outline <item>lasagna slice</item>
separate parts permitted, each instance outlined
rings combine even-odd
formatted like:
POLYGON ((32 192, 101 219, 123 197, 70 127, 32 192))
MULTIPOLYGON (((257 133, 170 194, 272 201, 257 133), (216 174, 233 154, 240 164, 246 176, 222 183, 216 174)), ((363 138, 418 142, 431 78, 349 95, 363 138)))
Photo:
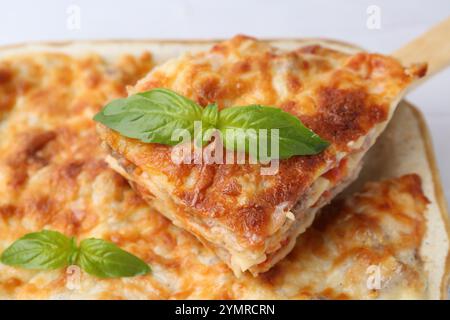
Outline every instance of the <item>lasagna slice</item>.
POLYGON ((249 37, 238 36, 214 46, 210 50, 193 54, 185 54, 176 59, 170 60, 156 68, 129 90, 130 94, 157 88, 168 88, 193 100, 203 106, 216 102, 220 109, 241 105, 257 104, 275 106, 297 117, 308 127, 332 144, 323 153, 310 156, 297 156, 280 161, 277 175, 261 175, 261 164, 176 164, 171 161, 171 146, 156 144, 146 144, 123 136, 99 124, 98 132, 110 151, 109 164, 129 181, 136 191, 154 208, 170 219, 176 225, 190 232, 211 249, 238 275, 247 269, 255 275, 268 270, 292 250, 296 237, 312 224, 317 211, 358 176, 362 157, 385 127, 405 89, 417 78, 425 75, 426 65, 418 65, 406 68, 392 58, 376 54, 363 53, 349 54, 320 45, 307 46, 291 51, 283 51, 249 37))

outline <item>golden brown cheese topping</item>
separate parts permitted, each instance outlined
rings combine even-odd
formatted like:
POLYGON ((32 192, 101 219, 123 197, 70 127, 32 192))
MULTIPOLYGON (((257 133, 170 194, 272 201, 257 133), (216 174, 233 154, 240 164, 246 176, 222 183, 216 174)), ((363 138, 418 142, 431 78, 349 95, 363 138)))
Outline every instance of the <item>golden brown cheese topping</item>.
POLYGON ((422 299, 426 297, 427 279, 419 253, 426 227, 425 212, 428 202, 422 191, 420 177, 413 174, 394 179, 373 183, 368 183, 361 192, 342 200, 338 200, 323 208, 319 217, 312 227, 299 237, 295 248, 291 254, 262 277, 276 287, 280 285, 287 290, 298 289, 296 297, 323 297, 335 299, 422 299))
MULTIPOLYGON (((422 240, 426 200, 421 191, 418 177, 412 176, 369 185, 363 193, 346 201, 321 219, 298 243, 293 252, 272 271, 258 278, 247 275, 238 280, 226 266, 192 236, 178 228, 146 205, 131 189, 126 181, 106 165, 105 155, 95 131, 92 115, 110 99, 125 95, 125 85, 132 84, 151 68, 151 59, 147 54, 141 57, 125 56, 115 61, 107 61, 96 55, 79 58, 57 54, 34 54, 29 56, 11 58, 0 62, 0 74, 8 74, 0 85, 0 101, 7 101, 2 105, 0 130, 0 252, 24 234, 45 229, 57 230, 80 239, 91 237, 107 239, 142 258, 152 266, 153 272, 145 277, 103 280, 81 273, 79 278, 69 270, 47 271, 31 271, 0 264, 0 299, 30 298, 34 299, 59 298, 110 299, 247 298, 327 298, 422 297, 425 289, 425 277, 417 251, 422 240), (382 290, 366 290, 367 274, 355 272, 373 264, 381 264, 382 290)), ((229 187, 230 194, 240 192, 238 187, 229 187)))
MULTIPOLYGON (((186 54, 154 69, 132 89, 131 93, 144 91, 159 87, 171 89, 194 100, 204 106, 216 101, 220 108, 243 105, 258 104, 275 106, 296 116, 319 135, 332 143, 325 152, 312 156, 299 156, 281 161, 278 173, 274 175, 260 175, 260 165, 240 164, 176 165, 170 159, 171 147, 157 144, 144 144, 101 126, 98 131, 112 149, 138 168, 137 176, 144 171, 155 186, 150 192, 160 191, 159 198, 164 194, 174 202, 177 209, 171 214, 187 229, 191 230, 191 221, 199 221, 206 230, 212 225, 219 225, 235 237, 234 241, 246 250, 264 253, 266 242, 282 225, 274 213, 277 207, 285 203, 290 210, 298 201, 307 201, 311 184, 327 170, 338 165, 338 158, 353 151, 350 145, 359 139, 368 136, 371 130, 387 121, 401 92, 417 77, 423 75, 423 67, 404 69, 395 59, 377 54, 362 53, 351 55, 320 46, 310 46, 291 51, 281 51, 263 42, 244 36, 239 36, 218 44, 208 51, 192 54, 186 54)), ((216 245, 223 243, 226 236, 212 232, 204 238, 216 245)), ((200 232, 195 233, 200 237, 204 235, 200 232)))
POLYGON ((148 52, 139 57, 127 55, 110 62, 94 54, 77 58, 57 53, 38 53, 0 60, 0 136, 0 245, 2 249, 25 233, 46 228, 59 230, 68 235, 82 235, 91 233, 101 221, 117 215, 126 215, 126 210, 111 208, 114 199, 128 200, 127 205, 130 209, 134 203, 139 204, 141 200, 126 187, 128 183, 110 170, 104 160, 105 154, 99 147, 101 142, 96 133, 92 117, 108 100, 126 95, 125 85, 132 85, 150 70, 153 62, 148 52), (114 194, 114 186, 123 186, 124 190, 114 194))
MULTIPOLYGON (((408 175, 400 178, 368 184, 360 194, 333 203, 325 208, 312 227, 299 237, 294 250, 272 270, 255 278, 247 274, 237 279, 230 270, 190 234, 176 227, 162 216, 149 210, 130 190, 125 184, 106 182, 113 196, 98 203, 93 203, 88 218, 98 209, 98 216, 89 231, 74 233, 83 236, 102 236, 133 252, 152 265, 152 274, 135 278, 102 280, 84 274, 74 279, 67 271, 41 272, 27 271, 0 265, 0 298, 25 298, 40 299, 47 298, 122 299, 185 299, 189 298, 216 299, 408 299, 426 298, 426 276, 419 253, 425 229, 424 211, 428 202, 421 190, 420 178, 416 175, 408 175), (107 213, 101 213, 107 206, 111 206, 107 213)), ((21 217, 12 213, 6 220, 26 224, 21 217)), ((9 226, 8 235, 14 233, 9 226)))

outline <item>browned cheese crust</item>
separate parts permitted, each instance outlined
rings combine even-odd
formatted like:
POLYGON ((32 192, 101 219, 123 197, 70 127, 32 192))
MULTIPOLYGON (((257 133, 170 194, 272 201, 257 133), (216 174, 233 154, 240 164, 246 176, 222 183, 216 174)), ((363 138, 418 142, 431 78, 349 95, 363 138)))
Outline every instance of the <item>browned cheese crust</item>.
POLYGON ((82 236, 90 233, 111 215, 115 217, 110 207, 117 200, 127 204, 117 215, 123 216, 142 201, 128 187, 127 182, 108 168, 104 160, 106 155, 100 147, 101 142, 96 133, 93 115, 100 110, 106 101, 126 95, 126 85, 132 85, 150 70, 152 63, 151 55, 146 53, 139 57, 125 55, 113 61, 108 61, 95 54, 74 57, 57 53, 36 53, 0 59, 0 248, 3 249, 25 233, 46 228, 58 230, 68 235, 82 236))
POLYGON ((329 170, 338 167, 324 177, 335 185, 352 173, 338 161, 344 156, 356 152, 368 145, 352 146, 388 120, 400 94, 416 77, 424 76, 425 66, 418 66, 406 69, 392 58, 377 54, 361 53, 351 55, 317 45, 304 47, 291 51, 280 51, 263 42, 244 36, 236 36, 230 40, 215 45, 209 51, 184 55, 154 69, 132 89, 130 93, 140 92, 160 87, 169 88, 196 101, 203 106, 216 101, 221 109, 238 105, 258 104, 275 106, 296 116, 307 126, 332 144, 325 152, 312 156, 298 156, 281 161, 278 175, 260 175, 260 165, 241 164, 177 165, 170 160, 171 147, 158 144, 147 144, 127 138, 103 126, 99 126, 99 133, 113 151, 130 164, 128 172, 131 179, 141 176, 140 190, 150 195, 155 192, 142 182, 142 173, 147 174, 161 192, 155 196, 160 199, 163 193, 174 202, 171 208, 168 204, 162 212, 174 211, 167 215, 179 225, 189 230, 212 247, 229 250, 231 245, 224 243, 225 233, 232 235, 233 240, 241 250, 262 254, 277 250, 287 242, 287 238, 277 235, 277 243, 268 245, 268 239, 290 222, 286 220, 285 212, 275 209, 283 203, 286 211, 308 200, 311 185, 320 176, 329 170), (217 225, 227 231, 220 233, 197 230, 198 224, 205 230, 217 225))
POLYGON ((147 206, 122 177, 109 168, 104 159, 106 154, 100 146, 92 116, 108 101, 126 94, 125 85, 132 85, 152 67, 150 55, 126 56, 110 61, 94 54, 80 57, 57 54, 35 53, 0 60, 0 252, 24 234, 44 229, 57 230, 80 240, 91 237, 107 239, 151 264, 152 272, 143 277, 103 280, 81 273, 80 278, 74 277, 67 270, 45 271, 31 271, 0 264, 0 299, 136 299, 229 298, 234 299, 255 298, 417 298, 425 295, 426 279, 418 253, 425 225, 424 214, 426 202, 420 187, 420 179, 414 175, 379 183, 369 184, 364 191, 327 211, 306 234, 300 237, 292 253, 269 272, 257 278, 245 274, 237 280, 228 267, 191 235, 175 226, 168 220, 147 206), (381 265, 382 289, 367 290, 365 268, 374 264, 381 265))
MULTIPOLYGON (((72 234, 83 237, 100 235, 133 252, 152 265, 152 274, 133 278, 101 280, 82 273, 74 289, 67 286, 72 282, 66 270, 37 272, 18 269, 0 265, 0 298, 43 299, 53 298, 96 299, 326 299, 422 299, 427 297, 427 278, 419 253, 426 225, 424 213, 428 202, 421 189, 420 178, 416 175, 408 175, 399 178, 366 185, 361 193, 329 205, 309 229, 299 237, 296 246, 288 256, 268 272, 256 278, 246 274, 238 278, 219 260, 189 233, 176 227, 161 215, 151 211, 131 193, 127 185, 115 183, 108 189, 115 193, 109 202, 121 207, 120 214, 111 210, 104 214, 102 204, 93 204, 84 218, 96 222, 84 231, 74 227, 72 234), (370 281, 369 277, 375 276, 379 272, 379 283, 370 281), (367 283, 378 286, 370 287, 367 283)), ((5 227, 5 223, 26 224, 23 216, 13 214, 2 218, 1 225, 8 236, 23 233, 5 227)), ((47 226, 62 229, 54 221, 47 226)), ((61 212, 59 216, 64 219, 65 214, 61 212)))

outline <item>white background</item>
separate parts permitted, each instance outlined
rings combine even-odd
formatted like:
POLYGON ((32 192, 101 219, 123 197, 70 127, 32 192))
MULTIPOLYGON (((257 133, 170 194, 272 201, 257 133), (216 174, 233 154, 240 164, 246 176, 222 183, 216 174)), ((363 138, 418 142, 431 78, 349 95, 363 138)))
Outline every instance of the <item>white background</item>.
MULTIPOLYGON (((384 53, 389 53, 416 37, 436 23, 450 16, 450 0, 374 0, 370 1, 362 0, 310 0, 304 1, 286 0, 282 1, 268 0, 161 0, 157 1, 131 0, 122 1, 106 0, 40 0, 17 0, 9 1, 1 0, 0 5, 0 45, 43 40, 138 38, 142 39, 181 38, 222 38, 229 37, 237 33, 243 33, 260 37, 280 38, 297 37, 322 37, 339 39, 357 44, 369 50, 384 53), (368 16, 366 10, 371 5, 377 5, 381 10, 381 29, 369 29, 366 24, 368 16), (81 29, 71 30, 67 27, 68 9, 73 4, 81 9, 81 29)), ((419 107, 425 115, 432 134, 447 198, 450 198, 450 101, 450 68, 427 81, 406 98, 419 107)), ((450 41, 450 35, 442 41, 450 41)))

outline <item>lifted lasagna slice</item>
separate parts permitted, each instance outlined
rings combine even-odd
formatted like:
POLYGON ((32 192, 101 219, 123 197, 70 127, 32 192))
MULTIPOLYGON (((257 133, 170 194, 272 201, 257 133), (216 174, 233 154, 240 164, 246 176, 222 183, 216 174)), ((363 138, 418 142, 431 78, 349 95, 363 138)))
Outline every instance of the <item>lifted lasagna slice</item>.
POLYGON ((297 117, 308 127, 332 144, 324 152, 311 156, 296 156, 280 162, 277 175, 261 175, 261 165, 247 164, 176 164, 171 161, 171 147, 158 144, 146 144, 123 136, 99 124, 98 131, 112 153, 108 160, 113 168, 129 180, 139 194, 153 207, 181 227, 192 233, 229 265, 237 275, 247 270, 255 275, 268 270, 291 251, 299 234, 304 232, 312 222, 318 209, 327 203, 357 176, 362 157, 385 127, 405 89, 418 77, 423 76, 426 70, 424 65, 405 68, 392 58, 376 54, 360 53, 352 55, 319 45, 303 47, 293 51, 283 51, 249 37, 238 36, 212 47, 209 51, 185 55, 169 61, 154 69, 131 90, 131 94, 157 88, 168 88, 191 99, 204 106, 216 102, 220 109, 241 105, 261 104, 277 107, 297 117))

